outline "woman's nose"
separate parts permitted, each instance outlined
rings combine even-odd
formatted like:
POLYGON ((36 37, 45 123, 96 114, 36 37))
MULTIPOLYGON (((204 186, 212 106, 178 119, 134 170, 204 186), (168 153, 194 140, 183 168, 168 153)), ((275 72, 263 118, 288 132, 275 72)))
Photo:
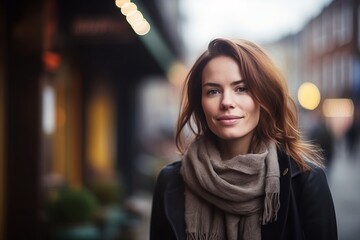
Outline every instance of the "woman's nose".
POLYGON ((232 94, 223 94, 221 101, 221 109, 225 109, 225 110, 230 108, 234 108, 234 104, 233 99, 231 95, 232 94))

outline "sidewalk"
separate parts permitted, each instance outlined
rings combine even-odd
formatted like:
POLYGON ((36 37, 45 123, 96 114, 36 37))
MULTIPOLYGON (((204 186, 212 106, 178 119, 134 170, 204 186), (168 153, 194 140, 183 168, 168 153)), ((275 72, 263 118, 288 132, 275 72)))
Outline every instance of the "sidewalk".
POLYGON ((347 152, 345 142, 339 142, 336 146, 334 159, 332 168, 328 173, 328 179, 334 201, 337 218, 339 236, 339 240, 358 240, 360 235, 360 146, 357 148, 356 153, 351 155, 347 152))

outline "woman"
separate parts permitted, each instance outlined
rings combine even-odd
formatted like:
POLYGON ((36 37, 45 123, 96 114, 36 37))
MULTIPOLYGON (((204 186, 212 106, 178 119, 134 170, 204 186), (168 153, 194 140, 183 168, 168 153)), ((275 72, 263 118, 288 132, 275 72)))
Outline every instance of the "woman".
POLYGON ((244 239, 311 239, 322 240, 337 239, 336 220, 332 198, 322 166, 320 152, 313 146, 302 141, 298 130, 296 108, 290 96, 282 77, 270 59, 260 47, 253 43, 245 40, 236 40, 216 39, 209 43, 208 49, 199 58, 189 72, 184 90, 184 96, 176 134, 176 144, 183 154, 182 160, 168 165, 160 172, 154 193, 150 234, 152 240, 171 239, 227 239, 231 240, 244 239), (189 136, 186 126, 190 127, 195 136, 192 142, 187 144, 186 140, 189 136))

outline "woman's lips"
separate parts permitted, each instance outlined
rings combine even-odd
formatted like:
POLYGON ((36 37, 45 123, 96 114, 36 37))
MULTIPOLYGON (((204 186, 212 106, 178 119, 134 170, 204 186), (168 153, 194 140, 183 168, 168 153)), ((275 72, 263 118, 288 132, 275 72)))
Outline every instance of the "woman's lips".
POLYGON ((231 115, 227 115, 225 116, 221 116, 217 118, 217 120, 220 124, 225 125, 233 125, 237 123, 238 123, 238 121, 244 117, 240 116, 235 116, 231 115))

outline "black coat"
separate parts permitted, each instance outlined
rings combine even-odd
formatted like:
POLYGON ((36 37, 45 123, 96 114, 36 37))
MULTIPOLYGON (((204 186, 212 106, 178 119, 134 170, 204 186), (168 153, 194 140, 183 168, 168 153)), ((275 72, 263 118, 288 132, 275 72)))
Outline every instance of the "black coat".
MULTIPOLYGON (((313 240, 337 240, 337 228, 336 219, 333 202, 324 171, 320 168, 313 166, 313 170, 306 172, 301 172, 294 161, 287 156, 278 151, 280 172, 280 208, 278 214, 277 221, 261 226, 262 240, 296 240, 300 239, 313 240)), ((150 232, 150 240, 185 240, 184 203, 184 183, 180 173, 181 161, 178 161, 171 164, 162 169, 158 177, 153 197, 153 201, 150 232)))

